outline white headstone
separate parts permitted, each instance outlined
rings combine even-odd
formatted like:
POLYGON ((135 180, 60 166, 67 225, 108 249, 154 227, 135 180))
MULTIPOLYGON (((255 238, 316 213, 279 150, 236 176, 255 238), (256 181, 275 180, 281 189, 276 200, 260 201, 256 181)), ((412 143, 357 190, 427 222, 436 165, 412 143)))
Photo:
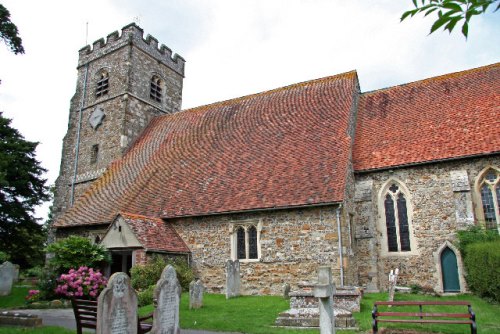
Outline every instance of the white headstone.
POLYGON ((238 260, 233 261, 229 259, 226 263, 226 299, 236 297, 240 295, 240 264, 238 260))
POLYGON ((333 309, 333 295, 335 292, 335 286, 332 279, 331 268, 329 267, 320 267, 318 270, 318 284, 314 288, 314 296, 319 298, 320 328, 320 334, 335 334, 335 319, 333 309))
POLYGON ((189 308, 192 309, 197 309, 202 307, 203 305, 203 297, 204 287, 202 283, 199 279, 195 279, 197 280, 192 281, 189 286, 189 308))
POLYGON ((179 307, 181 292, 181 288, 177 278, 175 269, 169 264, 163 271, 160 279, 157 283, 154 294, 157 305, 154 311, 153 320, 153 327, 150 333, 157 334, 180 334, 179 317, 179 307))
POLYGON ((119 272, 112 275, 109 280, 107 286, 101 293, 98 299, 97 322, 96 334, 137 334, 137 320, 138 322, 137 312, 138 304, 136 292, 130 285, 130 279, 126 273, 119 272))
POLYGON ((15 275, 15 266, 11 263, 7 261, 0 265, 0 296, 5 296, 10 295, 15 275))

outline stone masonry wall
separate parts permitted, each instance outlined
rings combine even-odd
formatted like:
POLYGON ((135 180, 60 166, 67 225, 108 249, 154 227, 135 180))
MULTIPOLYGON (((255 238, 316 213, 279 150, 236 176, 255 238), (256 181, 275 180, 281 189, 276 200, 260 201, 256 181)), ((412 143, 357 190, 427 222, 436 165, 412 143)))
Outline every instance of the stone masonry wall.
POLYGON ((249 214, 240 214, 178 219, 169 221, 186 243, 192 252, 192 263, 196 273, 211 292, 222 293, 225 288, 225 262, 232 257, 231 248, 231 237, 234 225, 261 224, 260 240, 261 250, 260 260, 255 262, 241 260, 241 285, 243 294, 281 294, 283 283, 289 283, 293 289, 297 289, 297 283, 301 281, 310 281, 316 279, 318 266, 331 265, 336 283, 340 283, 339 274, 338 239, 336 217, 336 206, 271 211, 249 214))
MULTIPOLYGON (((356 174, 356 242, 358 246, 358 272, 360 284, 387 290, 388 274, 391 269, 400 268, 398 284, 407 286, 414 284, 431 288, 438 292, 442 291, 442 279, 438 264, 440 251, 446 244, 451 245, 456 241, 456 231, 465 229, 475 222, 474 210, 481 206, 480 200, 475 195, 474 183, 478 177, 479 173, 489 166, 500 166, 500 156, 459 160, 376 172, 356 174), (410 227, 414 235, 414 242, 411 246, 413 254, 383 252, 382 248, 385 220, 381 216, 379 197, 380 190, 391 178, 400 181, 409 190, 409 203, 414 210, 409 214, 412 220, 410 227)), ((457 254, 461 290, 466 291, 463 267, 460 254, 457 254)))
POLYGON ((63 144, 60 174, 56 182, 56 191, 53 210, 55 218, 70 206, 71 196, 71 186, 74 176, 78 127, 80 116, 80 109, 82 110, 78 156, 78 165, 76 173, 75 199, 85 191, 92 181, 101 175, 112 161, 119 158, 142 132, 152 118, 162 114, 176 112, 181 109, 184 62, 182 58, 176 55, 172 59, 172 52, 164 46, 158 47, 158 41, 150 36, 144 41, 142 29, 132 24, 123 28, 121 36, 116 32, 109 35, 106 42, 100 40, 93 43, 93 48, 85 47, 80 52, 76 92, 71 101, 68 128, 63 144), (162 101, 157 102, 149 98, 150 83, 153 75, 159 76, 164 81, 162 101), (96 98, 95 91, 99 74, 103 69, 109 73, 109 93, 96 98), (90 125, 89 118, 96 108, 103 109, 105 116, 101 124, 96 129, 90 125), (92 150, 95 144, 99 145, 97 162, 91 162, 92 150))

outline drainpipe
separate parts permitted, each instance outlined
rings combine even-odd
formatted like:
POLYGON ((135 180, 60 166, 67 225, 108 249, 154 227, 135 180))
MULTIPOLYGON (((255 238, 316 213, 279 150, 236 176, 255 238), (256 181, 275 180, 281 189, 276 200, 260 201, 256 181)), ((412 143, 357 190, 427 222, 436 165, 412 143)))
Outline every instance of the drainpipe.
POLYGON ((343 262, 342 241, 341 231, 340 216, 340 211, 342 207, 342 204, 340 204, 337 209, 336 211, 336 215, 338 234, 338 247, 339 251, 340 271, 340 286, 343 287, 344 285, 344 273, 343 262))
POLYGON ((80 137, 82 118, 83 110, 85 102, 86 95, 87 89, 87 80, 89 67, 89 63, 87 63, 85 69, 84 84, 82 97, 80 105, 78 125, 77 130, 77 134, 75 150, 75 159, 73 177, 71 188, 70 206, 73 206, 74 202, 75 184, 76 182, 79 152, 80 137))

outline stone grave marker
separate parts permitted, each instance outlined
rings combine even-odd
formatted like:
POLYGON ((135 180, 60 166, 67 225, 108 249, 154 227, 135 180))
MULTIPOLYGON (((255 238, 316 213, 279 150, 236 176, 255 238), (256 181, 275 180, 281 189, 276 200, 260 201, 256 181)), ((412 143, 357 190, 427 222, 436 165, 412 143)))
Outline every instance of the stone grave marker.
POLYGON ((98 298, 97 323, 96 334, 137 334, 137 323, 138 319, 137 314, 138 302, 136 293, 130 284, 130 279, 126 273, 119 272, 112 275, 109 280, 107 287, 101 293, 98 298))
POLYGON ((284 299, 288 299, 291 297, 289 296, 291 289, 291 287, 289 283, 285 283, 283 286, 283 297, 284 299))
POLYGON ((160 279, 157 283, 154 293, 154 299, 156 303, 156 307, 154 311, 153 320, 153 327, 150 333, 157 334, 180 334, 179 317, 179 307, 181 291, 180 285, 178 281, 175 269, 171 265, 167 265, 163 271, 160 279))
POLYGON ((202 307, 203 305, 203 297, 204 287, 202 282, 198 279, 191 281, 189 288, 189 309, 197 309, 202 307))
POLYGON ((17 264, 15 264, 14 267, 14 275, 13 282, 16 283, 19 281, 19 274, 20 266, 17 264))
POLYGON ((0 265, 0 296, 5 296, 10 295, 15 275, 15 267, 11 262, 7 261, 0 265))
POLYGON ((240 264, 238 260, 232 261, 234 260, 228 260, 226 263, 226 299, 236 297, 240 295, 240 264))
POLYGON ((333 295, 335 292, 335 286, 332 279, 331 268, 329 267, 320 267, 318 270, 318 284, 314 288, 314 296, 319 298, 319 324, 321 334, 335 334, 335 320, 333 310, 333 295))
POLYGON ((396 287, 399 270, 397 267, 395 270, 391 270, 389 276, 389 301, 393 301, 394 299, 394 295, 396 287))

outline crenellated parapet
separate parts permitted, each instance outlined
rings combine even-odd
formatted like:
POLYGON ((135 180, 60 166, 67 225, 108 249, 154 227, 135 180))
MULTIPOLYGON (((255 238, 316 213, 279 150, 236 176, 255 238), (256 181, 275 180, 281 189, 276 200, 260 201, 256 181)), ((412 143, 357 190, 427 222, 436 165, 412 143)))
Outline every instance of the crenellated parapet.
POLYGON ((144 39, 143 37, 144 33, 143 29, 137 26, 134 22, 122 28, 121 35, 116 31, 108 35, 106 39, 102 38, 94 42, 92 46, 88 45, 79 50, 79 55, 78 68, 103 56, 128 45, 133 45, 166 65, 180 75, 184 76, 184 70, 185 60, 178 54, 172 54, 172 50, 163 44, 160 47, 157 39, 149 35, 144 39))

